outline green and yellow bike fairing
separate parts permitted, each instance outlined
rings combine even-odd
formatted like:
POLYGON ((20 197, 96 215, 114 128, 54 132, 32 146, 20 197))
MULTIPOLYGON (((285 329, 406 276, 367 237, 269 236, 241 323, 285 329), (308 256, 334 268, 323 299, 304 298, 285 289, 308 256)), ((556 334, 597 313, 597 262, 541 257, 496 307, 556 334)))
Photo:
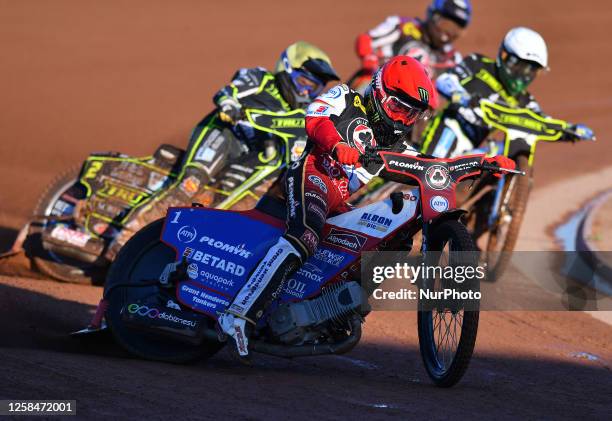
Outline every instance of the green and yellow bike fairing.
MULTIPOLYGON (((255 109, 245 109, 245 115, 247 120, 255 129, 269 133, 280 140, 281 146, 272 156, 266 157, 264 153, 260 153, 258 157, 261 164, 255 167, 255 173, 235 189, 229 192, 220 190, 205 186, 206 188, 228 197, 214 207, 221 209, 229 209, 248 195, 257 200, 260 198, 252 192, 251 188, 255 186, 278 170, 285 164, 291 162, 291 140, 297 136, 290 131, 304 128, 305 111, 301 109, 277 112, 255 109), (256 121, 259 117, 263 117, 270 121, 270 127, 260 124, 256 121), (278 150, 280 150, 283 156, 279 156, 278 150), (289 132, 282 130, 288 128, 289 132)), ((87 158, 88 165, 79 181, 87 188, 87 198, 91 197, 92 189, 87 180, 95 177, 105 161, 119 161, 128 162, 145 167, 167 177, 176 178, 175 184, 165 189, 168 190, 181 182, 186 170, 197 163, 191 161, 204 137, 213 129, 227 127, 214 114, 199 134, 195 144, 186 160, 187 164, 182 167, 179 174, 172 173, 149 163, 153 156, 133 158, 129 157, 120 157, 96 156, 87 158)), ((146 200, 151 196, 141 193, 138 199, 130 203, 134 207, 119 221, 93 212, 87 215, 85 226, 88 233, 93 237, 100 237, 89 229, 89 218, 94 217, 114 225, 123 225, 133 213, 144 206, 154 206, 154 202, 150 203, 146 200)))
POLYGON ((490 126, 503 132, 505 141, 503 155, 508 156, 512 140, 518 138, 513 132, 519 132, 520 137, 524 139, 530 147, 528 165, 532 166, 534 161, 536 145, 540 141, 556 141, 562 138, 569 125, 566 121, 543 116, 525 108, 513 108, 505 106, 486 100, 481 100, 480 107, 483 112, 482 119, 490 126))
MULTIPOLYGON (((533 165, 536 143, 541 140, 548 141, 555 141, 561 138, 565 129, 569 126, 567 122, 540 115, 526 108, 517 108, 518 103, 515 97, 507 93, 502 84, 489 72, 485 69, 480 69, 476 74, 463 79, 459 82, 463 86, 475 78, 486 84, 501 97, 508 106, 503 105, 484 99, 480 101, 480 107, 483 112, 483 120, 491 127, 498 129, 504 133, 505 137, 504 155, 508 156, 510 143, 514 137, 512 131, 518 131, 529 134, 526 140, 530 147, 529 166, 533 165)), ((443 118, 444 113, 440 111, 424 130, 423 136, 424 140, 421 151, 428 150, 434 135, 443 118)), ((485 62, 493 62, 494 60, 487 58, 481 58, 485 62)))

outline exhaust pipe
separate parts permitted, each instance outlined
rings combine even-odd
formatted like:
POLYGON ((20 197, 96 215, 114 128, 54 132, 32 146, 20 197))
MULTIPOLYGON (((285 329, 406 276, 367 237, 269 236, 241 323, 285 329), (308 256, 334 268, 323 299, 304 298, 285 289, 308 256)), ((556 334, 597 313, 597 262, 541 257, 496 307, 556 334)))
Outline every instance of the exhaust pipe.
POLYGON ((249 345, 252 351, 280 357, 289 358, 321 355, 338 354, 343 354, 348 352, 354 348, 360 340, 362 332, 361 327, 361 320, 359 316, 355 315, 350 319, 351 334, 345 339, 337 343, 327 344, 317 344, 296 346, 292 346, 276 344, 272 344, 260 341, 253 342, 249 345))

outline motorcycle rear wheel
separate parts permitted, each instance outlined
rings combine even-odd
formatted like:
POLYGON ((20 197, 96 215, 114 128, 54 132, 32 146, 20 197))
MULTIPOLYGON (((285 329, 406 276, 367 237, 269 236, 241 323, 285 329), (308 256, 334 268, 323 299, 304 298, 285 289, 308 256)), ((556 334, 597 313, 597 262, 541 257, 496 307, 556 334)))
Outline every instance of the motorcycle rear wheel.
MULTIPOLYGON (((439 387, 452 387, 463 377, 469 365, 473 352, 476 340, 479 318, 479 311, 454 310, 446 309, 442 310, 418 310, 418 330, 420 351, 427 373, 435 385, 439 387)), ((450 220, 441 223, 428 238, 428 250, 441 251, 447 248, 450 252, 475 251, 476 247, 471 236, 463 224, 455 220, 450 220)), ((477 262, 476 253, 469 263, 475 266, 477 262)), ((430 260, 427 264, 440 264, 430 260)))
POLYGON ((59 281, 82 284, 90 284, 95 283, 103 277, 104 269, 78 260, 55 254, 44 248, 42 241, 42 232, 50 222, 45 218, 50 216, 54 206, 61 196, 76 185, 80 168, 79 164, 58 175, 47 187, 41 195, 33 212, 34 220, 30 225, 27 240, 25 244, 26 252, 33 264, 41 273, 59 281))
POLYGON ((109 269, 105 285, 105 295, 109 303, 105 315, 107 323, 115 339, 122 347, 135 356, 146 359, 174 363, 188 363, 211 357, 223 347, 225 343, 205 341, 200 345, 195 345, 131 329, 123 323, 121 312, 129 300, 139 300, 158 293, 159 289, 156 285, 141 287, 112 287, 118 284, 131 284, 135 285, 157 279, 167 264, 176 261, 175 251, 160 240, 164 219, 160 219, 145 227, 134 235, 121 249, 109 269))

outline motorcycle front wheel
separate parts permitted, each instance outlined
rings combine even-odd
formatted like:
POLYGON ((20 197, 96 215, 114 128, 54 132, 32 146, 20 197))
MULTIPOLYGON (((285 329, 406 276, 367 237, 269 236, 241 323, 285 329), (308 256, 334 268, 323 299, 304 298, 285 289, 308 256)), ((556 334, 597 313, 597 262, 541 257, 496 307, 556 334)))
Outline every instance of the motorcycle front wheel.
MULTIPOLYGON (((469 365, 474 348, 477 334, 479 318, 479 311, 471 307, 469 311, 457 306, 452 306, 448 308, 441 306, 433 308, 423 306, 418 313, 418 330, 420 351, 427 373, 435 385, 441 387, 450 387, 456 384, 464 375, 469 365)), ((463 224, 455 220, 444 221, 430 233, 427 241, 429 250, 433 251, 435 261, 426 258, 426 265, 433 265, 446 266, 457 263, 452 261, 453 256, 447 252, 474 252, 476 247, 471 236, 463 224), (444 262, 445 256, 449 256, 448 261, 444 262)), ((461 253, 462 264, 477 265, 477 258, 476 253, 461 253)), ((424 286, 434 291, 440 291, 445 286, 441 279, 427 279, 430 284, 424 286)))

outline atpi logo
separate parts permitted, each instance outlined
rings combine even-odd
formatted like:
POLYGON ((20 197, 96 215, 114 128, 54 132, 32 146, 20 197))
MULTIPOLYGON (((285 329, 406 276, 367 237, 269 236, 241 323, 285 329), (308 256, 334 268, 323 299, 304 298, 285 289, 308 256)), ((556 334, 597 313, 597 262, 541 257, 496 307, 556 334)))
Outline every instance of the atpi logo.
POLYGON ((445 197, 439 196, 433 196, 430 200, 430 206, 437 212, 442 212, 446 211, 449 207, 449 203, 447 199, 445 197))
POLYGON ((191 226, 185 225, 180 228, 177 233, 177 239, 181 242, 185 243, 189 243, 195 240, 197 236, 197 232, 195 228, 191 226))

